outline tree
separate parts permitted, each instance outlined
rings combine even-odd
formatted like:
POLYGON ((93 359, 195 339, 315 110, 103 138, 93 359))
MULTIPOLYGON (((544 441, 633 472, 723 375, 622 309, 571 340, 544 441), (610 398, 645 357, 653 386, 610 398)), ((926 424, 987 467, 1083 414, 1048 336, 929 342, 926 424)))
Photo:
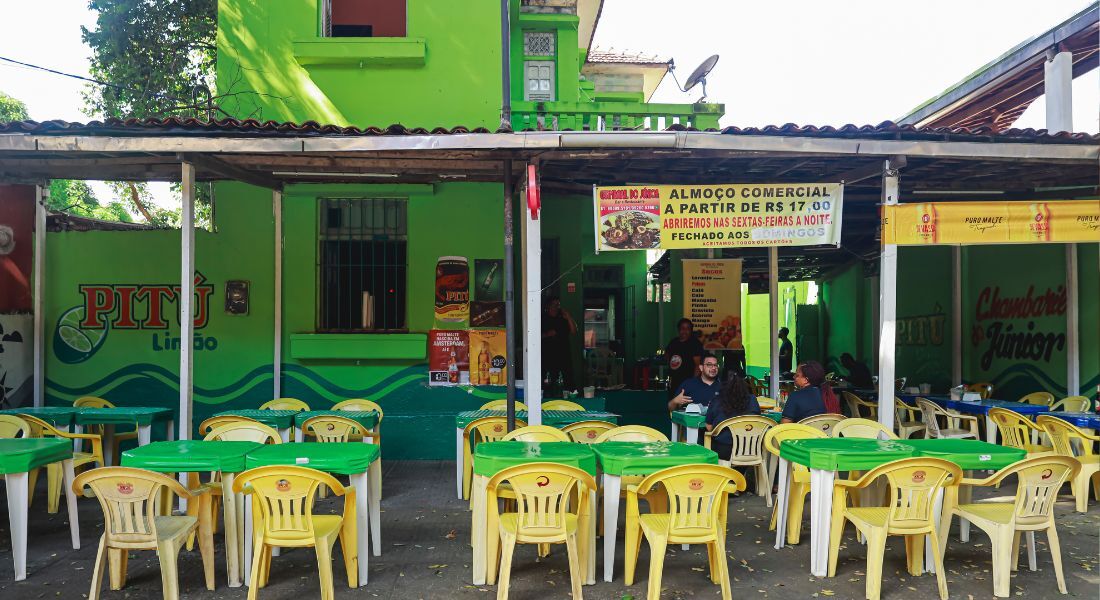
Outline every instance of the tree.
POLYGON ((20 121, 29 119, 26 106, 23 102, 0 91, 0 122, 20 121))
POLYGON ((92 190, 85 181, 71 180, 52 180, 49 187, 50 195, 47 205, 51 210, 70 213, 76 215, 110 221, 134 222, 127 209, 126 205, 119 201, 112 201, 103 206, 97 198, 92 190))

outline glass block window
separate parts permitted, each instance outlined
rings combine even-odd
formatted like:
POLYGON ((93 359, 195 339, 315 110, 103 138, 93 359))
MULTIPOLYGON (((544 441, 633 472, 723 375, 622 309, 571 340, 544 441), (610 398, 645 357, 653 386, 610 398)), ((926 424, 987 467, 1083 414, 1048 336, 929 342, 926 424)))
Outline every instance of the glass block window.
POLYGON ((526 56, 551 57, 555 56, 555 34, 552 32, 534 32, 528 31, 524 33, 524 53, 526 56))

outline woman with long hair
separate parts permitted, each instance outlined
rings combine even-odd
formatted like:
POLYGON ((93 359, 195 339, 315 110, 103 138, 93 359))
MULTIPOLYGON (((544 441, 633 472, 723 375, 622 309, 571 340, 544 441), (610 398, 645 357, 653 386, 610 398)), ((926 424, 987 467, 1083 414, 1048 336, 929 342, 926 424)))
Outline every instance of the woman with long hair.
MULTIPOLYGON (((709 405, 706 416, 706 431, 711 431, 720 423, 730 418, 745 415, 758 415, 761 411, 758 402, 746 380, 739 376, 733 376, 724 387, 720 398, 709 405)), ((712 439, 712 449, 724 460, 728 460, 732 451, 733 441, 729 430, 724 430, 712 439)))
POLYGON ((840 405, 839 400, 826 380, 824 367, 816 361, 808 361, 800 364, 796 370, 794 380, 798 389, 790 395, 783 410, 781 423, 797 422, 807 417, 825 413, 840 413, 840 405))

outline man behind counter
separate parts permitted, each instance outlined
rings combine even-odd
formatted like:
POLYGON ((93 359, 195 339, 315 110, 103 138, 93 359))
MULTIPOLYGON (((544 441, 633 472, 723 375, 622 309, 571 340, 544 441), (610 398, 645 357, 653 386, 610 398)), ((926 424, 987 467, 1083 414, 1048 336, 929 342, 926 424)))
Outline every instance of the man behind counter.
POLYGON ((669 398, 677 396, 680 385, 698 372, 704 351, 701 341, 694 334, 693 322, 689 319, 683 318, 677 322, 677 337, 671 340, 666 347, 665 355, 669 369, 669 398))

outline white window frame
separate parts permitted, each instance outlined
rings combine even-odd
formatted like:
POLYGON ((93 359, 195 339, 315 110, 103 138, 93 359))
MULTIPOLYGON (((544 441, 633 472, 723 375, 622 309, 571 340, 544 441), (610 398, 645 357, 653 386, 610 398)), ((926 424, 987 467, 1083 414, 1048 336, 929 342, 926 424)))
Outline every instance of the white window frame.
POLYGON ((555 101, 556 97, 556 62, 553 60, 526 60, 523 65, 523 75, 524 95, 525 101, 533 101, 540 102, 555 101), (549 89, 532 90, 530 85, 532 80, 529 74, 531 68, 545 68, 549 68, 549 89))

